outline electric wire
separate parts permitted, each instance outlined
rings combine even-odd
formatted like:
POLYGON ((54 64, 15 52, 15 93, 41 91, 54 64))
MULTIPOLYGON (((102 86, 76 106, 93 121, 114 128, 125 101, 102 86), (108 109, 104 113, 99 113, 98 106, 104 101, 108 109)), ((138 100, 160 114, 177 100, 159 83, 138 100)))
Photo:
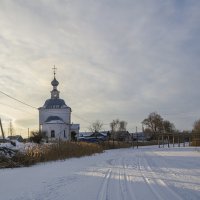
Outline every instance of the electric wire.
POLYGON ((3 105, 13 109, 19 111, 29 114, 33 115, 34 114, 28 111, 22 110, 24 109, 17 108, 8 104, 7 104, 0 102, 0 105, 3 105))
MULTIPOLYGON (((26 106, 33 108, 35 110, 37 109, 38 111, 38 108, 27 103, 14 97, 13 97, 10 95, 0 90, 0 93, 8 97, 9 98, 14 100, 26 106)), ((184 112, 180 113, 162 113, 162 115, 169 116, 176 116, 176 118, 178 114, 179 116, 180 114, 179 118, 182 118, 183 116, 180 116, 183 115, 187 115, 185 114, 189 115, 188 114, 190 115, 195 113, 196 112, 192 112, 186 113, 187 112, 184 112)), ((89 124, 91 124, 93 123, 87 120, 82 117, 81 117, 76 114, 72 113, 72 115, 81 120, 89 124)), ((15 108, 11 106, 0 102, 0 104, 7 106, 11 108, 25 112, 26 112, 28 111, 21 110, 17 108, 15 108)), ((108 125, 111 123, 103 123, 103 125, 108 125)), ((58 113, 52 112, 52 113, 56 114, 60 114, 58 113)), ((185 117, 186 117, 188 116, 184 116, 185 117)))
POLYGON ((4 92, 0 91, 0 93, 1 93, 6 96, 22 104, 32 108, 37 109, 37 108, 20 100, 7 94, 4 92))

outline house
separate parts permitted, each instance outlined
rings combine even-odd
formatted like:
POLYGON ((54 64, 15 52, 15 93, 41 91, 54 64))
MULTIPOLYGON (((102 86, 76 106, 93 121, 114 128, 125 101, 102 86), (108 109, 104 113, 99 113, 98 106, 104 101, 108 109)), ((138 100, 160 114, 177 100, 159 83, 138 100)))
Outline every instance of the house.
POLYGON ((133 138, 133 140, 143 141, 147 141, 150 140, 150 136, 144 132, 139 132, 135 133, 131 133, 131 135, 133 138))
POLYGON ((51 83, 53 87, 52 91, 51 92, 51 98, 46 100, 43 106, 39 108, 38 107, 39 113, 39 123, 40 131, 45 133, 46 137, 50 140, 63 140, 67 141, 71 140, 75 140, 76 137, 78 137, 80 126, 79 124, 75 124, 71 123, 71 115, 72 109, 66 104, 64 100, 59 97, 60 92, 57 89, 57 85, 58 87, 59 83, 56 79, 55 74, 55 70, 56 68, 54 66, 54 77, 51 83))
POLYGON ((115 132, 111 132, 111 138, 116 140, 119 141, 127 141, 131 140, 131 136, 129 132, 127 131, 119 131, 115 132))
POLYGON ((106 133, 109 133, 105 131, 103 132, 95 132, 97 133, 89 132, 81 132, 79 135, 78 139, 79 141, 90 142, 94 142, 94 143, 108 140, 108 134, 106 133))
POLYGON ((11 141, 15 141, 22 142, 24 141, 23 137, 20 135, 16 135, 14 136, 8 136, 7 139, 11 141))

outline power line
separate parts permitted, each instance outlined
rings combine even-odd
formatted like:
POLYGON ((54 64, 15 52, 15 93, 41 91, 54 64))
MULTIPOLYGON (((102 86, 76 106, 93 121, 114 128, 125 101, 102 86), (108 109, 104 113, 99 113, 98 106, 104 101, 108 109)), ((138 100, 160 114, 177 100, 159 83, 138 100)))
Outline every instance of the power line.
MULTIPOLYGON (((28 113, 32 115, 34 113, 32 113, 28 111, 26 111, 22 109, 17 108, 13 106, 0 102, 0 105, 3 105, 16 110, 21 111, 25 113, 28 113)), ((34 110, 35 110, 35 109, 34 108, 34 110)))
POLYGON ((1 93, 6 96, 22 104, 32 108, 37 109, 37 108, 24 102, 9 95, 1 91, 0 92, 1 93))
MULTIPOLYGON (((75 113, 72 113, 74 116, 90 124, 91 124, 93 123, 79 116, 74 114, 75 113)), ((103 123, 103 125, 109 125, 109 123, 103 123)))
POLYGON ((190 111, 188 112, 173 113, 165 113, 162 115, 171 116, 175 116, 179 115, 180 116, 185 115, 189 116, 190 115, 198 115, 199 111, 190 111))
POLYGON ((86 122, 87 123, 91 124, 92 123, 87 120, 73 113, 71 114, 78 118, 86 122))
MULTIPOLYGON (((35 109, 39 109, 35 107, 20 100, 9 95, 2 91, 0 91, 0 93, 1 93, 6 96, 22 104, 35 109)), ((73 113, 71 114, 78 118, 87 123, 91 124, 91 122, 73 113)), ((12 106, 6 105, 10 107, 12 106)), ((52 112, 55 114, 57 113, 52 112)), ((108 125, 106 124, 105 124, 103 125, 108 125)))

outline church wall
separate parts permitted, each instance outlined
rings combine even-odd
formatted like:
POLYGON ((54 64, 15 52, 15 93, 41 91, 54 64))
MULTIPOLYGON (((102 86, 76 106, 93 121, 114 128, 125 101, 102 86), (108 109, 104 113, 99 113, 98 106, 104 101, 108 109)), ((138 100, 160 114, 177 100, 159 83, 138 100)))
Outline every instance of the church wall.
POLYGON ((46 132, 46 136, 48 136, 49 140, 52 140, 59 139, 59 138, 63 140, 70 140, 70 133, 69 126, 68 126, 65 124, 45 124, 43 125, 42 126, 42 131, 45 131, 46 132), (55 133, 55 137, 51 137, 51 131, 54 131, 55 133))

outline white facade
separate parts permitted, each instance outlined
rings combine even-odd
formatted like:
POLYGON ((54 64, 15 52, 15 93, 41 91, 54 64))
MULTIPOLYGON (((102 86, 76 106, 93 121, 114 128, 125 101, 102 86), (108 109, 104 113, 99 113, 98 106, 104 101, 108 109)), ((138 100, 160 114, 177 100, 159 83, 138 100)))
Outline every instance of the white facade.
POLYGON ((48 140, 54 140, 58 139, 65 140, 75 140, 79 133, 79 124, 71 124, 71 109, 70 107, 66 105, 64 100, 59 98, 59 92, 57 89, 57 87, 59 83, 56 79, 55 76, 55 71, 54 73, 54 78, 52 82, 51 83, 53 87, 53 89, 51 92, 51 98, 46 100, 44 105, 43 106, 39 108, 39 122, 40 130, 45 133, 48 138, 48 140))

